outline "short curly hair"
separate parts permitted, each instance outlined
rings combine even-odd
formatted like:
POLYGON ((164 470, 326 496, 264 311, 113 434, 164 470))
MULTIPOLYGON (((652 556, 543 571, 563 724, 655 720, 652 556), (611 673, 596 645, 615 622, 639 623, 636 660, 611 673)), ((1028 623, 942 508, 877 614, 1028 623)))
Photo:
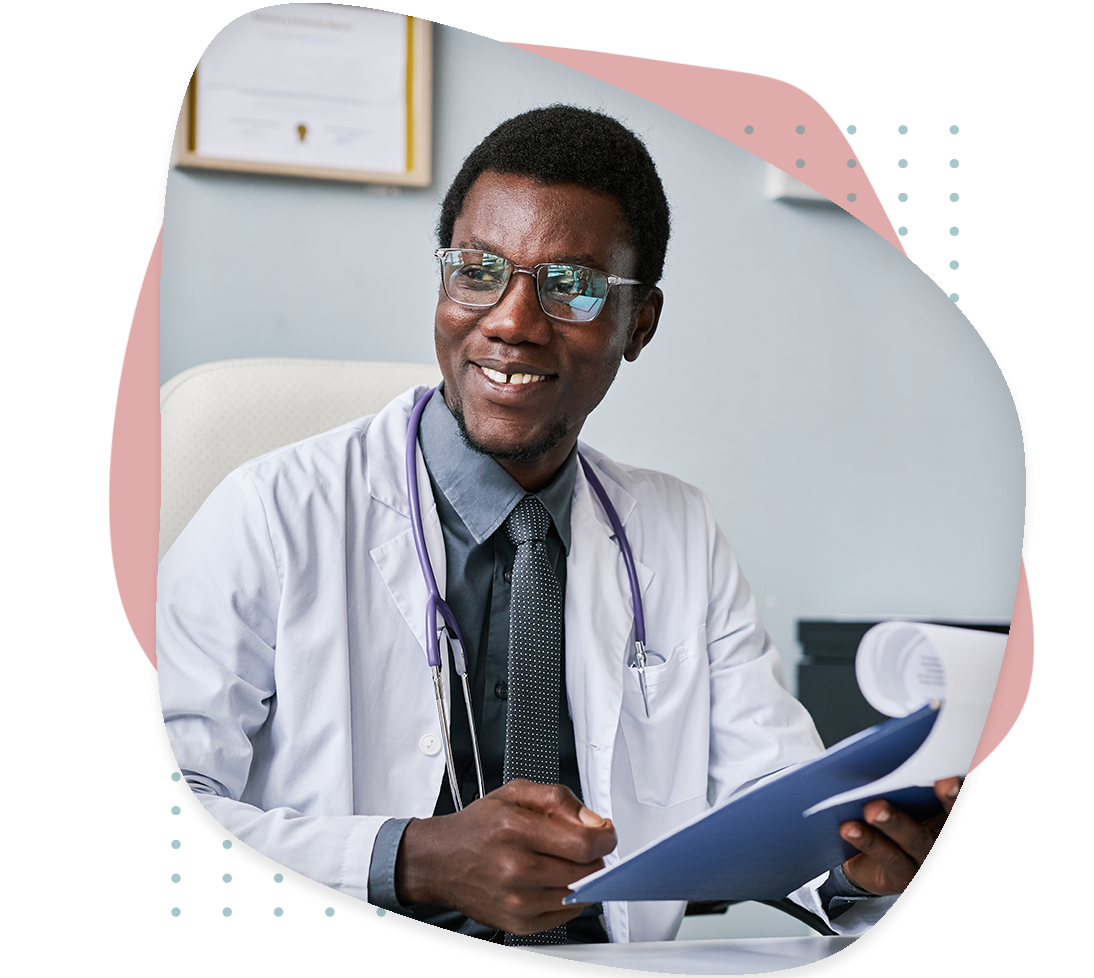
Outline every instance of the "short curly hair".
POLYGON ((661 279, 670 231, 669 205, 654 163, 641 139, 616 119, 602 113, 573 106, 557 105, 534 109, 504 121, 469 154, 445 195, 437 228, 439 246, 450 247, 455 222, 474 182, 485 171, 529 176, 544 184, 571 182, 590 190, 609 194, 619 201, 637 257, 636 276, 643 285, 652 287, 661 279))

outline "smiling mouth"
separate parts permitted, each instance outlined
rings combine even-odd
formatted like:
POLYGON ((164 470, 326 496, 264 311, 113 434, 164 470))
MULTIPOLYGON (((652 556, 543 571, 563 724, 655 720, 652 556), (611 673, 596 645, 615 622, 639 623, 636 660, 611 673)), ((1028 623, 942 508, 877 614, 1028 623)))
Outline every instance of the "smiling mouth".
POLYGON ((550 375, 542 375, 526 373, 517 373, 509 374, 487 367, 475 364, 487 377, 497 383, 519 385, 542 382, 548 379, 550 375))

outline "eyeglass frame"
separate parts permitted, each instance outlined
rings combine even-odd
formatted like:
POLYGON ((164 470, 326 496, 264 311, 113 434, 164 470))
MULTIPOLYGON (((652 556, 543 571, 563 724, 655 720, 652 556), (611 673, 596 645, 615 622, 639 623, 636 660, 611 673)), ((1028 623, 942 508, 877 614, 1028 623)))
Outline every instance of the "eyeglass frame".
POLYGON ((568 262, 544 262, 530 267, 520 266, 504 256, 476 248, 437 248, 433 254, 439 261, 442 289, 449 300, 464 307, 484 310, 493 308, 500 303, 513 280, 513 276, 518 273, 529 274, 533 280, 537 302, 543 314, 556 321, 568 323, 592 323, 599 317, 610 295, 607 291, 595 315, 588 319, 581 319, 561 317, 547 311, 540 295, 538 276, 538 268, 550 266, 559 266, 605 275, 607 282, 607 289, 620 285, 642 285, 642 281, 614 275, 599 269, 568 262), (509 276, 504 286, 497 294, 497 298, 489 304, 471 303, 456 299, 449 293, 444 272, 444 256, 451 252, 476 252, 483 255, 490 255, 507 263, 510 267, 509 276))

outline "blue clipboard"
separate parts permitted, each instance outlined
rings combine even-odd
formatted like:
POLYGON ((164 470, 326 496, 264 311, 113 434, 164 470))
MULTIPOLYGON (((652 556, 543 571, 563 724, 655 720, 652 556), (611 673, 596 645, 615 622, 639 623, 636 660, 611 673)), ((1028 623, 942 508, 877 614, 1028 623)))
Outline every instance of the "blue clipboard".
MULTIPOLYGON (((914 754, 928 735, 938 715, 937 707, 929 705, 906 717, 891 720, 834 747, 820 757, 713 810, 674 833, 655 842, 577 887, 564 903, 584 903, 611 900, 776 900, 845 861, 858 851, 839 836, 838 825, 850 819, 861 819, 866 800, 845 803, 807 817, 802 813, 831 796, 865 785, 886 775, 914 754)), ((931 788, 913 787, 885 794, 890 802, 921 821, 943 810, 931 788)))

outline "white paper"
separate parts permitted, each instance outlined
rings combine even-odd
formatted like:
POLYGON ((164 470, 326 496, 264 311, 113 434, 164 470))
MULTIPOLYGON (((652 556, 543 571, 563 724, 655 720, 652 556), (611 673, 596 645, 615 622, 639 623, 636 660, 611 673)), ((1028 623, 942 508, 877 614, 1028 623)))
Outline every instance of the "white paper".
POLYGON ((197 70, 197 113, 196 152, 205 158, 395 173, 407 171, 407 17, 376 10, 321 4, 289 4, 255 11, 238 18, 222 30, 205 51, 197 70))
POLYGON ((935 699, 942 700, 939 715, 926 740, 912 757, 880 780, 830 798, 805 811, 807 816, 844 802, 884 796, 888 792, 914 786, 930 786, 939 779, 966 774, 981 735, 994 692, 1007 640, 1005 634, 937 625, 894 621, 877 625, 864 635, 856 655, 856 675, 864 696, 875 709, 890 716, 906 716, 935 699))

